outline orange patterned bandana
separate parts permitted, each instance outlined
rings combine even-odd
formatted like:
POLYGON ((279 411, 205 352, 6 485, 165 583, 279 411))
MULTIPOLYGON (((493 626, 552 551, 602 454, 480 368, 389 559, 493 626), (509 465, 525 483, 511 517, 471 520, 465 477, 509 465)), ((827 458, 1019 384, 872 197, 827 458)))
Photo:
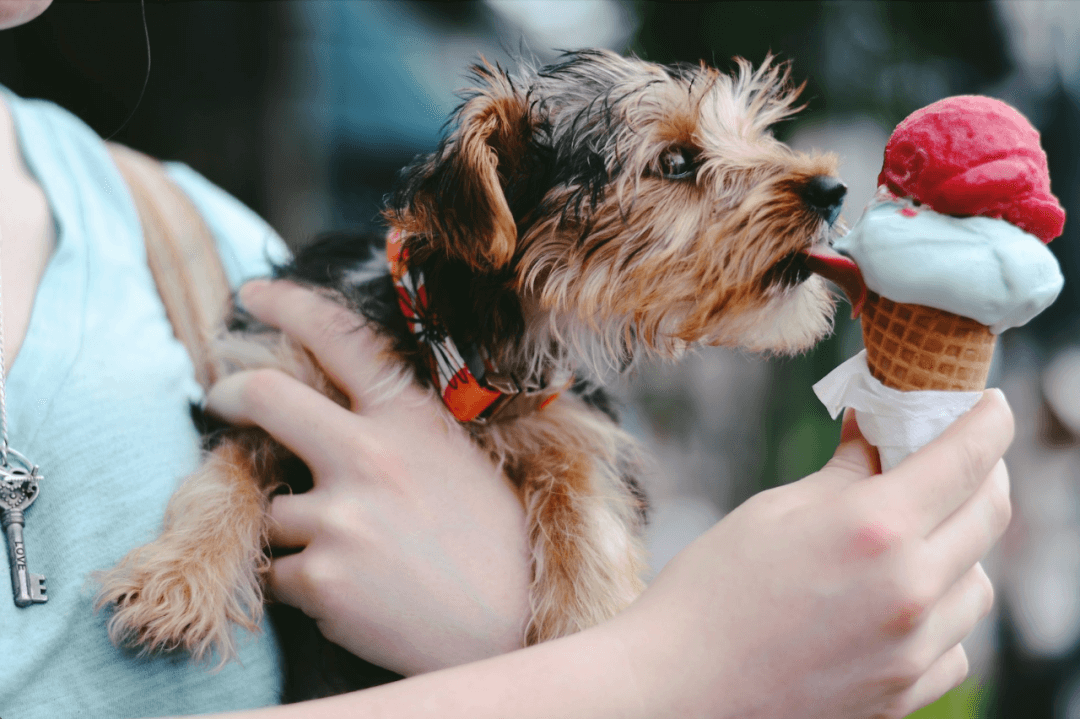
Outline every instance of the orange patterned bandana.
POLYGON ((427 350, 433 380, 445 404, 459 422, 482 421, 489 419, 520 396, 528 395, 532 401, 526 403, 534 408, 543 408, 558 396, 558 391, 538 393, 534 392, 523 393, 512 378, 501 383, 509 386, 496 389, 486 379, 499 375, 485 360, 484 372, 478 380, 446 329, 430 309, 422 270, 408 267, 408 258, 400 231, 394 229, 388 236, 386 246, 388 263, 397 292, 399 304, 410 330, 427 350))

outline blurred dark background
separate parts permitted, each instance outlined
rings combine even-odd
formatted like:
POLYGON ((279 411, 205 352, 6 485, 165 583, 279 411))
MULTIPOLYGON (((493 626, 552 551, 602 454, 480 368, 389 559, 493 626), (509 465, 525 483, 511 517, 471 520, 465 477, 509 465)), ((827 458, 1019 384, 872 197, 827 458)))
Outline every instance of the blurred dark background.
MULTIPOLYGON (((1010 456, 1016 512, 1007 540, 986 561, 999 591, 996 613, 967 640, 974 681, 918 716, 1080 719, 1080 447, 1080 356, 1074 349, 1080 317, 1080 61, 1080 7, 1070 0, 998 2, 616 2, 612 0, 499 0, 437 3, 376 1, 182 2, 146 3, 152 69, 140 102, 147 62, 142 10, 137 2, 59 2, 39 20, 0 35, 0 82, 23 96, 48 98, 69 109, 100 133, 162 158, 185 161, 267 218, 295 248, 324 230, 371 227, 398 168, 434 146, 468 66, 481 54, 504 63, 523 55, 551 61, 559 50, 601 45, 659 62, 702 60, 726 69, 738 55, 759 63, 769 51, 793 63, 795 79, 807 81, 802 114, 776 128, 779 137, 801 149, 837 151, 850 191, 843 215, 853 223, 872 193, 888 133, 907 113, 946 95, 972 93, 993 94, 1019 107, 1041 131, 1056 193, 1070 215, 1063 235, 1050 245, 1062 264, 1067 286, 1057 303, 1028 326, 1005 334, 990 381, 1007 391, 1020 427, 1010 456)), ((647 366, 616 388, 628 405, 628 422, 658 458, 652 482, 654 570, 724 513, 758 490, 813 473, 831 455, 840 431, 811 393, 811 385, 860 348, 859 328, 840 311, 836 333, 805 357, 772 360, 709 348, 675 366, 647 366)))

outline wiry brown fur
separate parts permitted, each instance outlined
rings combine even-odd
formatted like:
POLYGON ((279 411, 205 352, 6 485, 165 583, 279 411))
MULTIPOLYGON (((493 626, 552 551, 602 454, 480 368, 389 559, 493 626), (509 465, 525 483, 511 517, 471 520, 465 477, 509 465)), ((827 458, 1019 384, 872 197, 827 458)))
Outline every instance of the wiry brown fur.
MULTIPOLYGON (((601 51, 582 51, 544 69, 523 68, 516 76, 486 64, 474 68, 476 83, 437 151, 408 167, 385 215, 389 225, 402 233, 413 264, 423 268, 433 308, 459 345, 484 346, 500 370, 533 385, 563 374, 594 383, 645 354, 674 357, 697 344, 719 344, 786 354, 807 348, 829 330, 833 304, 821 280, 800 269, 797 254, 830 236, 824 213, 804 199, 810 178, 835 175, 836 157, 798 154, 772 137, 768 126, 796 111, 786 69, 767 62, 757 70, 741 60, 733 77, 703 66, 662 66, 601 51)), ((523 643, 539 642, 595 624, 624 608, 641 589, 643 500, 634 481, 639 469, 634 442, 583 393, 565 392, 544 411, 468 424, 468 430, 514 480, 526 510, 533 561, 532 614, 523 643)), ((173 499, 161 539, 135 552, 104 577, 100 603, 117 605, 109 625, 113 637, 153 649, 186 648, 199 658, 213 647, 224 660, 232 656, 231 622, 251 627, 258 618, 264 537, 260 523, 240 519, 260 515, 277 481, 269 462, 281 452, 266 435, 247 430, 227 432, 210 461, 173 499), (199 522, 204 491, 228 493, 214 516, 199 522), (239 525, 252 526, 234 547, 239 525), (261 451, 240 452, 252 442, 264 445, 261 451), (176 539, 181 524, 191 537, 176 539)), ((303 253, 284 275, 326 286, 382 332, 388 353, 401 359, 382 369, 363 405, 390 402, 412 378, 430 386, 422 353, 396 313, 393 289, 384 273, 363 262, 364 252, 339 243, 303 253)), ((342 400, 305 352, 277 334, 249 330, 229 334, 221 346, 222 370, 275 366, 342 400)))
POLYGON ((233 440, 211 455, 195 474, 189 476, 170 500, 160 537, 154 541, 129 553, 116 567, 99 577, 104 587, 99 601, 115 604, 115 609, 106 626, 113 641, 128 641, 148 651, 186 649, 195 661, 208 660, 216 649, 222 661, 236 654, 233 623, 254 632, 262 616, 262 577, 270 564, 264 550, 266 543, 265 511, 268 503, 267 485, 275 484, 275 471, 267 461, 266 442, 258 433, 236 433, 233 440))

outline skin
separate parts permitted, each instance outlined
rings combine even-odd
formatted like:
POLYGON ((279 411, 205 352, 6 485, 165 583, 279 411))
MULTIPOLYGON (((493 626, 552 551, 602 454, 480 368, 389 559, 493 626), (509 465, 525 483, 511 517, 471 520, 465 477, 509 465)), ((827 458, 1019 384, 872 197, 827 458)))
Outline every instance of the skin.
POLYGON ((52 0, 0 0, 0 30, 12 28, 26 23, 36 18, 51 5, 52 0))
MULTIPOLYGON (((484 661, 417 676, 397 684, 317 702, 237 714, 249 718, 373 716, 398 717, 736 717, 757 719, 903 717, 963 682, 969 667, 960 641, 991 608, 994 591, 978 561, 1002 534, 1010 518, 1007 472, 1001 458, 1013 435, 1012 416, 1001 392, 988 389, 980 403, 937 440, 888 473, 880 474, 878 457, 848 413, 836 455, 819 473, 758 495, 739 507, 675 558, 634 605, 612 621, 576 635, 484 661)), ((328 443, 317 435, 329 429, 335 404, 288 378, 259 371, 234 375, 212 390, 209 406, 233 423, 263 425, 313 465, 319 486, 338 460, 319 457, 335 442, 347 442, 354 478, 333 480, 338 495, 322 507, 371 497, 369 484, 436 488, 443 480, 412 461, 389 462, 381 447, 361 437, 336 436, 328 443), (290 394, 287 401, 266 401, 267 388, 290 394)), ((294 516, 275 507, 280 537, 311 538, 305 550, 289 558, 286 572, 276 559, 272 591, 303 607, 326 601, 318 577, 330 576, 334 594, 361 593, 368 578, 363 556, 396 556, 399 542, 391 534, 366 534, 355 541, 299 511, 294 516), (321 558, 321 542, 337 541, 334 563, 321 558)), ((315 294, 288 283, 255 282, 244 287, 241 301, 255 316, 300 340, 341 381, 362 373, 349 369, 348 358, 371 356, 374 339, 366 330, 353 330, 345 311, 315 294)), ((436 399, 417 396, 417 401, 373 417, 354 409, 370 431, 407 433, 430 422, 436 399)), ((395 621, 395 607, 387 608, 399 645, 379 648, 383 655, 410 654, 429 641, 430 625, 411 616, 395 621)), ((342 639, 366 633, 362 615, 322 614, 323 628, 342 639)), ((444 553, 467 565, 468 543, 444 534, 444 553)), ((436 640, 423 650, 429 660, 442 653, 436 640)), ((438 428, 431 436, 455 435, 455 428, 438 428)))
MULTIPOLYGON (((363 369, 384 362, 369 331, 353 332, 355 317, 312 293, 289 286, 293 296, 275 307, 274 321, 297 331, 303 345, 319 348, 318 361, 352 401, 353 411, 344 409, 309 387, 277 371, 261 370, 228 377, 211 390, 208 407, 231 422, 261 425, 304 460, 312 470, 314 486, 307 494, 275 496, 270 511, 274 524, 271 543, 304 551, 274 561, 269 585, 275 596, 314 617, 327 637, 372 662, 409 676, 520 648, 528 611, 529 563, 523 507, 508 480, 456 425, 448 426, 437 413, 433 399, 414 385, 398 401, 369 411, 358 405, 369 377, 363 369)), ((259 290, 265 283, 248 283, 240 300, 261 309, 259 290)))
MULTIPOLYGON (((23 161, 18 147, 10 113, 6 104, 0 99, 0 270, 2 274, 4 349, 5 370, 9 369, 18 353, 28 328, 35 293, 55 245, 55 229, 45 196, 23 161)), ((0 23, 3 19, 4 5, 0 5, 0 23)))
MULTIPOLYGON (((316 435, 338 447, 330 453, 308 441, 305 454, 329 460, 316 473, 320 486, 304 497, 279 498, 272 509, 284 529, 274 537, 278 546, 308 546, 301 559, 282 559, 274 564, 274 584, 279 596, 317 618, 324 633, 348 647, 366 647, 365 658, 404 674, 414 674, 499 654, 520 646, 528 609, 528 570, 523 509, 505 478, 459 433, 409 415, 409 431, 427 438, 418 440, 395 424, 395 434, 380 440, 372 426, 385 418, 362 419, 343 410, 294 423, 295 430, 319 429, 316 435), (337 564, 329 559, 344 552, 368 574, 358 591, 338 592, 337 564), (380 450, 377 463, 359 466, 351 449, 363 437, 380 450), (368 495, 343 497, 336 487, 360 475, 366 480, 368 495), (406 486, 402 476, 427 479, 406 486), (425 446, 425 453, 414 451, 417 440, 425 446)), ((15 361, 29 325, 35 293, 55 247, 55 228, 45 195, 23 161, 8 106, 0 100, 0 264, 2 276, 5 370, 15 361)), ((47 8, 50 1, 0 0, 0 30, 31 21, 47 8)), ((300 414, 308 410, 302 393, 289 386, 282 390, 283 401, 296 401, 300 414)), ((256 397, 279 396, 256 376, 248 379, 256 397)))
MULTIPOLYGON (((461 429, 435 422, 434 398, 418 393, 386 411, 344 410, 289 377, 259 370, 230 377, 211 392, 210 408, 236 423, 262 425, 312 466, 317 486, 308 496, 278 498, 272 508, 276 544, 304 549, 274 562, 270 583, 275 595, 315 617, 325 634, 372 660, 414 677, 390 686, 311 703, 236 714, 247 717, 567 717, 739 717, 752 719, 902 717, 963 681, 968 663, 959 642, 992 604, 992 588, 977 561, 1001 535, 1009 518, 1008 477, 1001 458, 1013 435, 1012 416, 1001 394, 993 390, 939 439, 886 474, 880 474, 877 456, 848 415, 836 455, 825 468, 804 480, 760 494, 736 509, 672 561, 634 605, 612 621, 571 637, 480 661, 516 646, 524 619, 526 578, 522 511, 504 477, 469 447, 461 429)), ((19 158, 6 108, 0 115, 0 222, 3 234, 5 344, 10 365, 25 334, 34 294, 55 241, 45 198, 19 158)), ((241 299, 253 314, 302 341, 353 397, 361 392, 364 362, 377 361, 372 338, 331 302, 287 283, 247 285, 241 299)), ((49 1, 0 0, 0 28, 12 27, 40 14, 49 1)))

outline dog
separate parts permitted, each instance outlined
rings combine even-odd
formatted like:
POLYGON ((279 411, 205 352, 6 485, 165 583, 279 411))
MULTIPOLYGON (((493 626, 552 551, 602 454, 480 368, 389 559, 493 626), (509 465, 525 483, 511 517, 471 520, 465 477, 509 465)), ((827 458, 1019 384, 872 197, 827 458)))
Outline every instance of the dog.
MULTIPOLYGON (((730 76, 706 65, 660 65, 599 49, 567 53, 552 65, 509 71, 481 60, 437 150, 406 167, 384 212, 388 233, 377 238, 335 236, 302 251, 276 275, 324 289, 379 333, 393 362, 381 371, 378 391, 364 403, 391 402, 403 386, 416 381, 444 398, 447 421, 459 421, 510 477, 526 510, 532 562, 531 615, 521 643, 528 645, 575 632, 614 616, 642 591, 644 500, 638 483, 641 465, 634 440, 620 428, 601 383, 643 357, 677 358, 697 345, 724 345, 761 353, 791 354, 806 350, 831 330, 834 301, 825 283, 802 263, 805 251, 830 240, 844 192, 834 155, 798 153, 773 137, 769 127, 799 110, 789 67, 770 58, 758 68, 741 59, 730 76)), ((181 485, 168 507, 161 535, 102 576, 98 604, 112 607, 110 638, 149 651, 183 649, 195 659, 235 657, 234 624, 255 630, 263 610, 262 580, 267 569, 266 512, 271 495, 289 482, 296 460, 261 429, 227 428, 214 432, 206 463, 181 485)), ((221 375, 258 366, 277 368, 348 404, 303 348, 237 310, 216 348, 221 375)))

